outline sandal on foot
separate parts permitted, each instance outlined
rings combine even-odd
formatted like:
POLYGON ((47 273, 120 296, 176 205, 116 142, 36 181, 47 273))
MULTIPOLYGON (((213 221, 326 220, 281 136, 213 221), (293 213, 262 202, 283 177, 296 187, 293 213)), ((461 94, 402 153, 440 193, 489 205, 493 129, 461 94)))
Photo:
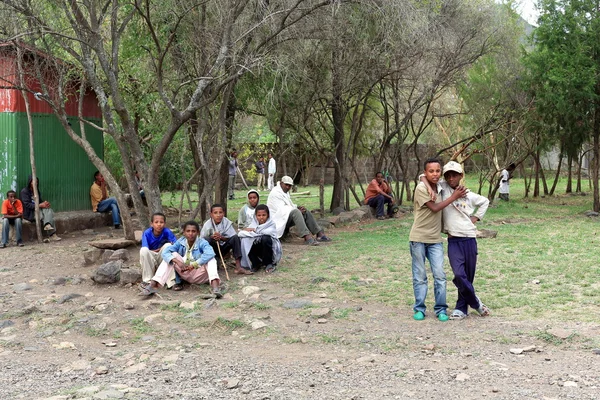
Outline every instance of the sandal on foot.
POLYGON ((157 290, 150 285, 147 285, 140 289, 140 291, 139 295, 144 296, 150 296, 157 293, 157 290))
POLYGON ((441 322, 445 322, 448 321, 449 317, 448 316, 445 312, 441 312, 437 315, 437 319, 441 322))
POLYGON ((476 310, 480 315, 481 317, 485 317, 490 315, 491 314, 491 310, 477 297, 477 299, 479 302, 480 306, 476 310))
POLYGON ((423 312, 419 311, 418 311, 414 313, 413 318, 415 320, 420 321, 424 319, 425 318, 425 314, 423 312))
POLYGON ((212 288, 212 293, 215 297, 215 298, 219 299, 223 297, 223 295, 220 287, 214 287, 216 288, 212 288))
POLYGON ((183 289, 183 285, 180 283, 178 283, 176 284, 172 287, 173 292, 174 291, 182 291, 183 289))
POLYGON ((242 268, 238 268, 234 269, 234 271, 235 274, 244 275, 252 275, 253 273, 252 271, 242 268))
POLYGON ((270 264, 265 267, 265 272, 268 274, 270 274, 276 271, 276 265, 270 264))
POLYGON ((317 237, 317 241, 322 242, 328 242, 332 241, 332 239, 323 234, 319 237, 317 237))
POLYGON ((318 246, 319 244, 319 242, 313 238, 312 237, 307 240, 306 239, 304 244, 308 246, 318 246))
POLYGON ((467 314, 466 314, 460 310, 456 309, 454 309, 449 318, 452 320, 461 320, 467 317, 467 314))

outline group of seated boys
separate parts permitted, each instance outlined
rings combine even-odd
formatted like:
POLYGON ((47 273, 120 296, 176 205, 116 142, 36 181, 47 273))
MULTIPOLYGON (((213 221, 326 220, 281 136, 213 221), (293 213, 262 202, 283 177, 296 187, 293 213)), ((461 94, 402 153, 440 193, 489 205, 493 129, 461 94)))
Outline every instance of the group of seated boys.
POLYGON ((161 213, 153 213, 151 225, 143 234, 140 255, 142 274, 141 294, 147 296, 156 293, 158 288, 165 286, 176 291, 183 290, 182 281, 194 284, 208 283, 216 298, 222 297, 219 274, 217 268, 217 258, 224 264, 224 257, 231 252, 235 261, 234 273, 244 275, 251 275, 263 266, 267 274, 274 272, 282 254, 282 250, 275 223, 270 216, 269 206, 259 203, 259 193, 251 189, 248 193, 248 203, 240 210, 237 233, 232 222, 224 214, 224 208, 219 204, 212 205, 209 218, 201 228, 196 221, 188 221, 183 226, 183 237, 177 240, 171 230, 165 227, 166 217, 161 213))

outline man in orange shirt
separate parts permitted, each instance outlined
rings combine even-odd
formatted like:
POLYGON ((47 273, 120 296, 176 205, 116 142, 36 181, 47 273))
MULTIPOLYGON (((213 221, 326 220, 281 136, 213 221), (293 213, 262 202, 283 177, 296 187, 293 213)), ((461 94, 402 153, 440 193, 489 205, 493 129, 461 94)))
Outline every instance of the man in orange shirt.
POLYGON ((10 225, 15 225, 17 245, 21 247, 24 246, 22 239, 22 228, 23 206, 20 200, 16 196, 16 192, 10 189, 7 193, 7 199, 2 204, 1 211, 3 215, 2 232, 2 241, 0 245, 0 248, 5 248, 8 244, 10 228, 10 225))
POLYGON ((387 182, 385 181, 381 172, 377 172, 375 177, 369 184, 367 188, 364 203, 376 209, 376 213, 377 219, 381 220, 385 219, 384 212, 384 204, 387 204, 387 215, 389 219, 393 214, 393 198, 391 194, 391 188, 387 182))

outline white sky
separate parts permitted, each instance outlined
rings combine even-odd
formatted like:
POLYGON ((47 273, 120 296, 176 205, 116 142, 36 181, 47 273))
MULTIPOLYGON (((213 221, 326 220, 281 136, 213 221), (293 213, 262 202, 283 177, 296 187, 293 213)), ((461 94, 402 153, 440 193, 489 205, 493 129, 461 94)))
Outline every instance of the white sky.
POLYGON ((537 0, 521 0, 517 3, 521 4, 517 6, 517 10, 523 18, 533 25, 537 25, 537 21, 538 13, 536 7, 537 0))

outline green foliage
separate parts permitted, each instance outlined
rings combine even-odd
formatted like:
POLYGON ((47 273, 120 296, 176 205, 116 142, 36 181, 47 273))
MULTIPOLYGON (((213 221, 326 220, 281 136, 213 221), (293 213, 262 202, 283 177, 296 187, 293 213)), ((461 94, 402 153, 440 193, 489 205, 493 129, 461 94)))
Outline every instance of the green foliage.
POLYGON ((540 2, 541 12, 539 27, 535 30, 533 38, 534 50, 524 56, 524 63, 527 68, 527 73, 524 77, 524 85, 531 90, 535 97, 535 109, 540 122, 535 128, 545 130, 549 136, 559 141, 569 154, 575 155, 589 136, 595 104, 598 97, 597 88, 599 80, 597 73, 600 65, 600 43, 597 38, 600 33, 599 13, 596 1, 589 0, 577 1, 555 0, 545 0, 540 2))

